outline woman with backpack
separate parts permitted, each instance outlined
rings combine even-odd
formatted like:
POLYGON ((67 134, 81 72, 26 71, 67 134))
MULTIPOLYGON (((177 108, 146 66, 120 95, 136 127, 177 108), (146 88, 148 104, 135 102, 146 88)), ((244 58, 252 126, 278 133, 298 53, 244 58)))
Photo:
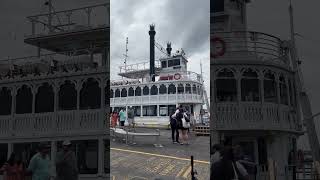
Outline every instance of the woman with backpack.
POLYGON ((177 128, 179 132, 179 139, 180 145, 186 144, 186 145, 190 144, 188 142, 188 136, 187 132, 190 126, 190 120, 184 111, 181 105, 180 105, 178 109, 176 110, 175 114, 172 115, 172 118, 175 118, 177 122, 177 128))

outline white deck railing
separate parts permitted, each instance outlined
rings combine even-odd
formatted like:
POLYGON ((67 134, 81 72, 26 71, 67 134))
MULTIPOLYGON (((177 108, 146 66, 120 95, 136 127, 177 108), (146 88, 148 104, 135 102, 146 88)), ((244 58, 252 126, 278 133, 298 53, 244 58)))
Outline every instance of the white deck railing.
POLYGON ((124 97, 112 98, 110 100, 110 105, 113 106, 118 106, 135 105, 139 105, 158 104, 168 104, 187 103, 203 103, 202 97, 201 95, 191 94, 168 94, 160 95, 162 94, 158 95, 142 96, 124 97))
POLYGON ((297 131, 301 131, 301 127, 297 119, 296 114, 290 107, 282 105, 274 104, 265 104, 250 102, 251 103, 242 102, 240 103, 216 103, 216 118, 215 122, 217 129, 234 130, 245 130, 249 129, 260 130, 282 130, 297 131))
POLYGON ((76 134, 80 135, 82 134, 100 132, 105 130, 106 126, 106 118, 103 110, 99 109, 95 110, 84 110, 64 111, 44 113, 30 114, 16 114, 13 116, 0 116, 0 138, 21 137, 21 138, 44 137, 49 137, 60 136, 76 134))

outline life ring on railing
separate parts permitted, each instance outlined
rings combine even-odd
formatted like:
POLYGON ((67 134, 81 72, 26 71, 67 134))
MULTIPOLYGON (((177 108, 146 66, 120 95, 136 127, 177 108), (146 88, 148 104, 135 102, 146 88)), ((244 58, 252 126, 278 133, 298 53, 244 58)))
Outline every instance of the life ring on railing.
POLYGON ((226 50, 226 45, 225 40, 224 42, 221 38, 217 37, 212 37, 211 42, 214 46, 214 44, 221 45, 221 50, 220 50, 216 52, 215 51, 215 50, 210 51, 214 53, 211 54, 211 57, 216 58, 224 55, 226 50))
POLYGON ((174 78, 175 80, 179 80, 181 77, 182 76, 178 73, 176 73, 175 75, 174 73, 174 78))

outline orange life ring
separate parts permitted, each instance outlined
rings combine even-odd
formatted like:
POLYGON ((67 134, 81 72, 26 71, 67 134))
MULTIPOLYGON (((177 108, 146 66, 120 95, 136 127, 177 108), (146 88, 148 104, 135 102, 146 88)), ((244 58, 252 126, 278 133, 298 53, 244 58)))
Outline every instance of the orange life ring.
POLYGON ((175 81, 176 80, 179 80, 181 77, 182 76, 178 73, 177 72, 174 76, 175 81))
POLYGON ((226 43, 220 38, 216 37, 212 37, 211 39, 211 43, 213 44, 217 44, 217 43, 221 44, 222 48, 220 51, 215 52, 211 51, 212 52, 214 53, 211 53, 211 57, 216 58, 224 55, 226 50, 226 43))

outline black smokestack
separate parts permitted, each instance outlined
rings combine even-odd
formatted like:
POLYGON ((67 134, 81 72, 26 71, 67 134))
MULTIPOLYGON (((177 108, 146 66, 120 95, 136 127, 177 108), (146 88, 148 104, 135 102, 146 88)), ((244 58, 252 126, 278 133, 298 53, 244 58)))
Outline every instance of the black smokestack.
POLYGON ((155 80, 155 33, 156 35, 155 29, 155 25, 153 24, 151 25, 150 26, 149 34, 150 38, 150 78, 151 76, 153 83, 155 80))
POLYGON ((168 41, 166 50, 169 57, 171 56, 171 52, 172 50, 170 41, 169 43, 168 41))

